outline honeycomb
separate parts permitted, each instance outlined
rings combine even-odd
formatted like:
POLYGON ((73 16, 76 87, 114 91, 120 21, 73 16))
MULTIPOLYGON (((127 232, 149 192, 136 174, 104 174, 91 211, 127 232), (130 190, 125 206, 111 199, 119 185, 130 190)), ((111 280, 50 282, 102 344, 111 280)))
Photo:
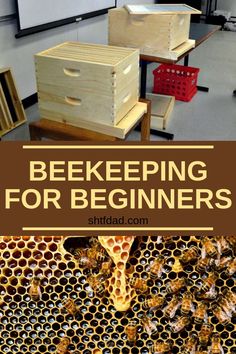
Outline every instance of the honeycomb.
MULTIPOLYGON (((187 250, 196 245, 200 256, 203 249, 201 236, 181 236, 162 239, 158 236, 133 237, 129 236, 109 236, 98 239, 104 247, 100 249, 102 263, 82 261, 84 256, 83 250, 92 248, 92 242, 97 242, 95 237, 33 236, 0 236, 0 353, 39 353, 128 354, 146 354, 152 352, 153 345, 159 341, 167 343, 169 339, 173 345, 169 353, 181 353, 186 340, 194 333, 199 337, 202 325, 193 322, 193 313, 202 301, 197 295, 212 269, 199 273, 196 269, 196 260, 185 263, 180 261, 187 250), (167 291, 170 281, 183 278, 187 285, 177 292, 179 299, 188 291, 193 295, 193 309, 188 317, 189 323, 184 329, 176 333, 171 330, 173 323, 178 323, 181 316, 181 308, 177 309, 174 317, 170 319, 164 311, 175 295, 167 291), (164 299, 164 304, 156 309, 147 309, 147 300, 152 295, 158 295, 164 299), (163 267, 158 277, 151 276, 153 261, 161 256, 165 259, 163 267), (130 297, 129 308, 119 312, 118 289, 124 297, 126 292, 130 297), (137 333, 135 343, 127 342, 127 326, 131 322, 136 325, 137 333), (119 266, 125 279, 123 290, 116 277, 119 266), (99 280, 96 292, 89 280, 92 277, 99 280), (149 332, 148 327, 144 322, 144 315, 156 330, 149 332), (34 296, 32 290, 32 282, 36 280, 40 283, 34 296), (136 282, 130 279, 142 280, 146 288, 135 287, 136 282), (108 262, 105 276, 98 278, 104 270, 103 263, 108 262), (114 258, 112 253, 117 245, 119 250, 114 258), (64 304, 71 300, 71 309, 64 304), (120 257, 124 250, 125 257, 120 257), (109 257, 113 258, 109 264, 109 257), (100 292, 101 285, 104 292, 100 292)), ((236 353, 236 316, 234 312, 227 324, 223 325, 213 313, 211 305, 220 298, 226 288, 236 294, 235 282, 236 274, 228 275, 226 269, 222 266, 215 283, 216 300, 211 300, 207 310, 208 320, 213 326, 213 333, 218 333, 224 353, 236 353)), ((211 340, 201 352, 207 351, 211 348, 211 340)), ((235 260, 235 250, 231 252, 235 260)))

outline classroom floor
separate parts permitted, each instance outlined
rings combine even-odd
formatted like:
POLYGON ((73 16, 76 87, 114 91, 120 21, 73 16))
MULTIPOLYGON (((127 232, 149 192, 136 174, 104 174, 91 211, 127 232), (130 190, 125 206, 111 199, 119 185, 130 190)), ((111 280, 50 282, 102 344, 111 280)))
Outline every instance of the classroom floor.
MULTIPOLYGON (((219 31, 208 40, 191 53, 189 65, 200 68, 199 85, 204 86, 208 86, 210 89, 209 93, 202 92, 198 92, 191 102, 187 103, 176 101, 174 109, 166 130, 175 134, 175 140, 236 140, 236 97, 231 96, 233 91, 236 87, 236 50, 235 39, 236 34, 233 32, 223 32, 219 31)), ((2 140, 29 140, 28 126, 25 124, 4 136, 2 140)), ((39 116, 37 104, 26 110, 28 122, 37 120, 39 116)), ((150 64, 149 68, 148 79, 148 91, 152 92, 152 71, 157 65, 150 64)), ((135 132, 130 135, 129 140, 137 140, 139 132, 135 132)), ((152 135, 150 140, 163 140, 156 136, 152 135)))

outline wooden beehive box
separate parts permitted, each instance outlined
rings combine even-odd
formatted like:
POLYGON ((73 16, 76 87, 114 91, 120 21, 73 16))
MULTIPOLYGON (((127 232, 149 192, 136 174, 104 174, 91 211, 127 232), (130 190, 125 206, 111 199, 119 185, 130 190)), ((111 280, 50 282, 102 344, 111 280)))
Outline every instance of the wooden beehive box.
POLYGON ((151 120, 151 128, 154 129, 166 129, 167 123, 172 113, 174 106, 175 102, 175 98, 174 96, 155 94, 148 93, 146 96, 147 99, 151 101, 152 105, 151 120))
POLYGON ((123 117, 134 107, 138 100, 139 94, 139 50, 101 45, 87 44, 76 42, 67 42, 42 52, 36 55, 36 71, 39 101, 40 117, 67 123, 77 125, 77 120, 100 123, 110 126, 116 126, 123 117))
POLYGON ((195 41, 189 40, 190 20, 191 14, 196 14, 201 12, 186 5, 177 5, 132 5, 121 8, 114 9, 109 11, 109 45, 123 46, 140 49, 141 54, 155 56, 163 58, 177 59, 179 55, 184 53, 195 45, 195 41))
POLYGON ((26 117, 24 109, 16 87, 15 81, 10 68, 4 68, 0 70, 0 137, 6 134, 20 125, 26 122, 26 117))

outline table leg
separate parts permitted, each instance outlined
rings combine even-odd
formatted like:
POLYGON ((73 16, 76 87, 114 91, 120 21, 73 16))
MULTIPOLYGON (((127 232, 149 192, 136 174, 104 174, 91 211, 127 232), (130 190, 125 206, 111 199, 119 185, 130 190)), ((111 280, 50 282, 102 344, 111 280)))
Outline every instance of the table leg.
POLYGON ((189 54, 185 56, 184 59, 184 66, 189 66, 189 54))
MULTIPOLYGON (((198 91, 207 92, 209 92, 209 88, 207 87, 201 86, 197 86, 198 91)), ((189 54, 185 56, 184 59, 184 66, 189 66, 189 54)))
MULTIPOLYGON (((145 99, 146 98, 146 94, 147 76, 147 68, 148 62, 144 60, 142 60, 140 61, 141 73, 141 82, 140 93, 141 99, 145 99)), ((153 129, 152 129, 150 130, 151 134, 162 137, 168 140, 173 140, 174 136, 175 135, 164 131, 153 129)), ((142 126, 141 127, 137 127, 136 129, 142 132, 142 129, 145 131, 146 128, 142 128, 142 126)), ((143 134, 145 134, 144 132, 143 134)), ((145 127, 145 124, 144 125, 145 127)))
POLYGON ((198 91, 207 92, 209 92, 209 88, 204 86, 197 86, 198 91))
POLYGON ((33 141, 41 141, 42 139, 40 132, 40 129, 36 126, 33 124, 29 124, 30 140, 33 141))
POLYGON ((140 101, 146 103, 147 105, 147 114, 146 112, 141 122, 141 142, 145 142, 150 141, 150 132, 151 114, 151 101, 149 100, 144 99, 140 99, 140 101))
POLYGON ((141 71, 141 83, 140 94, 141 98, 145 99, 146 97, 146 91, 147 75, 147 68, 148 62, 143 60, 142 59, 140 63, 141 71))

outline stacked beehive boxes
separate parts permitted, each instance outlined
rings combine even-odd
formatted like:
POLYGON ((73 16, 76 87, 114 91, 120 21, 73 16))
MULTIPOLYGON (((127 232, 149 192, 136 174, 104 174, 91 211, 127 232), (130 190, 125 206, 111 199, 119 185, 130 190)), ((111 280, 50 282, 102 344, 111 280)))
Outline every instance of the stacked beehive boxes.
POLYGON ((195 46, 195 40, 189 40, 190 21, 190 17, 192 13, 196 14, 201 12, 185 5, 162 5, 138 6, 139 5, 114 9, 109 11, 109 43, 112 45, 123 46, 140 49, 141 54, 176 60, 180 55, 195 46))
POLYGON ((137 104, 139 96, 139 50, 101 45, 88 44, 84 44, 77 42, 67 42, 42 52, 36 55, 36 69, 40 114, 42 118, 53 120, 85 128, 90 128, 104 133, 109 132, 109 126, 113 130, 132 108, 137 104))

